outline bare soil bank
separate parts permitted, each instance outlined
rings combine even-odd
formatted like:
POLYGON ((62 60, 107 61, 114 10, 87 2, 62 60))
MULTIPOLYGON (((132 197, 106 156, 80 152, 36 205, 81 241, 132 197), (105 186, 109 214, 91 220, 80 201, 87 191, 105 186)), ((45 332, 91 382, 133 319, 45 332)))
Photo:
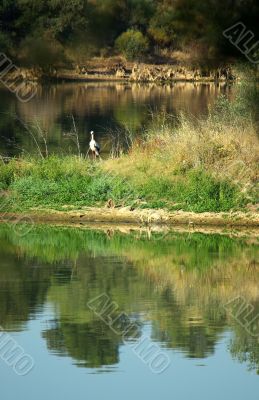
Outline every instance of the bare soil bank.
POLYGON ((138 209, 132 210, 128 207, 108 209, 110 208, 98 208, 86 207, 79 210, 59 211, 48 209, 33 209, 26 213, 21 214, 13 213, 0 214, 2 220, 17 220, 25 221, 30 219, 36 222, 58 222, 81 223, 98 223, 121 224, 130 224, 140 226, 147 226, 158 225, 171 227, 172 226, 199 227, 214 227, 239 228, 246 227, 259 229, 259 214, 254 212, 246 213, 241 212, 221 213, 214 213, 210 212, 202 213, 185 212, 181 211, 172 212, 168 212, 164 210, 156 210, 148 209, 142 210, 138 209))
POLYGON ((111 58, 94 58, 85 62, 84 64, 76 65, 72 65, 65 67, 50 67, 48 71, 44 71, 40 68, 24 69, 22 72, 24 79, 31 81, 40 81, 44 79, 67 81, 122 81, 145 82, 174 82, 179 81, 202 82, 227 81, 234 81, 237 77, 230 66, 226 66, 218 68, 200 67, 196 67, 186 66, 184 63, 171 61, 165 64, 131 63, 119 57, 111 58))

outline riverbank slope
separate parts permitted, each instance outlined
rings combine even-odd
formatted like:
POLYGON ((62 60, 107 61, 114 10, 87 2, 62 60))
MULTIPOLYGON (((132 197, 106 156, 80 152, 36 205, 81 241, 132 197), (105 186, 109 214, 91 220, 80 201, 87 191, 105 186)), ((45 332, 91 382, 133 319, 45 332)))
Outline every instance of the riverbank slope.
POLYGON ((258 124, 251 114, 257 93, 245 85, 231 102, 226 97, 219 97, 209 115, 199 120, 181 115, 177 118, 163 114, 155 115, 146 129, 140 133, 133 131, 122 131, 108 159, 93 158, 88 155, 49 155, 46 142, 44 150, 37 146, 38 155, 0 160, 0 213, 35 213, 35 210, 54 210, 54 214, 70 212, 78 212, 84 220, 107 221, 111 219, 124 222, 134 221, 139 223, 143 214, 145 224, 152 220, 173 223, 192 223, 230 225, 257 225, 258 218, 259 158, 258 124))
POLYGON ((156 63, 149 62, 128 62, 125 58, 117 56, 108 58, 92 58, 80 64, 54 65, 47 69, 43 69, 39 67, 23 69, 21 71, 24 78, 29 81, 37 81, 39 82, 47 80, 56 81, 104 81, 147 82, 176 82, 180 81, 195 82, 229 82, 239 78, 238 72, 233 65, 227 63, 219 67, 203 66, 192 65, 184 60, 182 55, 179 60, 178 58, 161 62, 157 61, 156 63))

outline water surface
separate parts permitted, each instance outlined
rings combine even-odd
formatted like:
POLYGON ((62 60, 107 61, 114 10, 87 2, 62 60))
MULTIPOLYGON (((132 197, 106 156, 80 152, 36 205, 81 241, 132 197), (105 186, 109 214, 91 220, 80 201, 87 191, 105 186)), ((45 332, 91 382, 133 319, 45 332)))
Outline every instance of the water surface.
POLYGON ((258 399, 259 389, 259 357, 258 330, 251 334, 241 321, 235 320, 226 304, 239 297, 254 307, 254 316, 259 314, 259 289, 258 240, 251 238, 232 238, 225 235, 208 235, 197 233, 167 233, 133 232, 127 235, 110 229, 106 231, 60 227, 37 226, 24 236, 22 229, 12 226, 0 225, 0 325, 34 358, 35 366, 26 376, 17 376, 4 360, 0 360, 0 370, 3 400, 13 400, 20 397, 30 400, 36 399, 118 399, 147 398, 151 400, 159 398, 192 399, 258 399), (139 327, 138 336, 116 334, 88 305, 91 300, 104 294, 119 307, 112 315, 117 316, 122 312, 139 327), (149 364, 135 354, 132 346, 145 337, 171 360, 167 369, 159 374, 153 373, 149 364))
POLYGON ((29 154, 37 152, 36 139, 43 153, 46 152, 42 135, 46 138, 49 153, 78 154, 77 140, 69 134, 74 131, 73 115, 79 139, 80 151, 85 154, 89 146, 89 134, 92 129, 96 132, 96 137, 101 144, 104 153, 109 153, 118 135, 121 136, 126 131, 141 135, 144 129, 148 128, 153 118, 158 114, 168 113, 173 116, 178 116, 182 111, 197 118, 207 113, 209 107, 220 93, 229 93, 230 88, 225 84, 208 84, 178 83, 170 85, 140 84, 132 84, 105 82, 96 83, 71 83, 44 85, 38 87, 37 95, 27 103, 22 103, 11 93, 6 88, 0 87, 0 154, 7 156, 17 155, 22 153, 29 154))

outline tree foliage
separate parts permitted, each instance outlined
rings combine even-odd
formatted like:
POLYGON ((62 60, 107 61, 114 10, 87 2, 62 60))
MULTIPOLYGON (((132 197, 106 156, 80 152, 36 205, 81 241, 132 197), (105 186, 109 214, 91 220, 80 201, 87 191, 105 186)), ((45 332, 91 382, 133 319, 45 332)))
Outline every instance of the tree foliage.
MULTIPOLYGON (((259 33, 258 25, 259 5, 255 0, 226 0, 223 8, 221 3, 215 0, 88 0, 2 0, 0 4, 0 46, 2 51, 22 59, 24 48, 28 42, 34 38, 43 38, 44 48, 61 46, 64 50, 80 48, 82 56, 99 55, 103 49, 112 49, 116 41, 123 33, 133 30, 140 33, 149 40, 153 48, 185 49, 186 47, 201 47, 204 53, 219 54, 223 56, 243 56, 224 37, 221 32, 240 20, 258 39, 259 33)), ((50 52, 50 60, 53 53, 53 48, 50 52)))
POLYGON ((123 34, 119 36, 116 41, 116 46, 118 49, 127 59, 132 60, 137 59, 141 59, 143 55, 147 52, 149 46, 147 38, 139 31, 131 29, 126 32, 122 33, 123 34))

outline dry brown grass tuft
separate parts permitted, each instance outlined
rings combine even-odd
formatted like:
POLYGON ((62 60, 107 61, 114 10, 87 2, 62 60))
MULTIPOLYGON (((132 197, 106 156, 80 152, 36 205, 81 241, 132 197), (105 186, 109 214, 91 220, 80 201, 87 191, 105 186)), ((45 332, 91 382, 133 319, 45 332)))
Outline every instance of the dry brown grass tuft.
POLYGON ((245 187, 253 185, 259 180, 259 141, 255 126, 250 122, 244 126, 244 124, 230 126, 226 124, 215 124, 210 119, 194 122, 183 117, 176 128, 169 125, 163 125, 155 130, 149 131, 142 142, 134 142, 131 150, 128 155, 123 155, 116 160, 109 160, 105 162, 104 168, 133 179, 141 180, 151 176, 163 176, 167 177, 193 169, 200 168, 221 179, 226 178, 245 187))

